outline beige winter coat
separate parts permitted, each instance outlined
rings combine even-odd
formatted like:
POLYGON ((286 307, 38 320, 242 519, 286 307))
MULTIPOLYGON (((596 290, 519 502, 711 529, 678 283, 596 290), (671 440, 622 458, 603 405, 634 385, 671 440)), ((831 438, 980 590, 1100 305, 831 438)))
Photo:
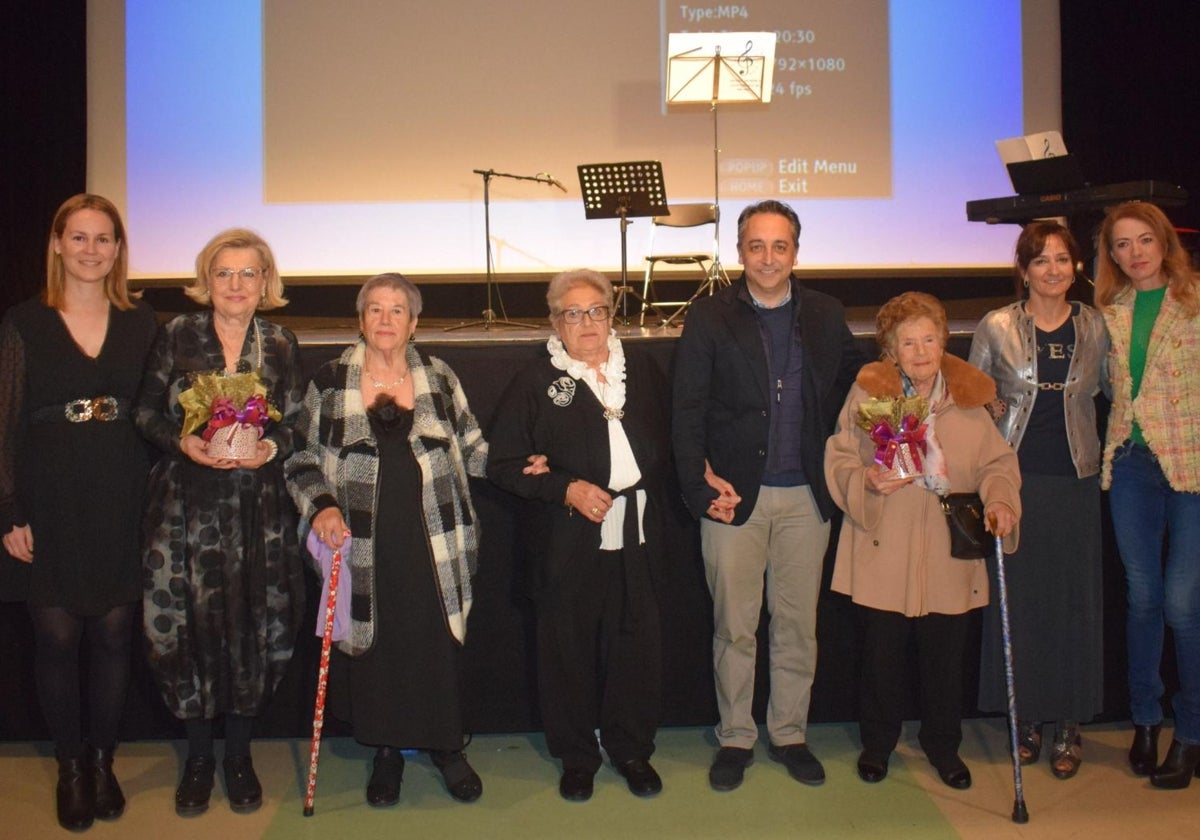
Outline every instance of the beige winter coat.
MULTIPOLYGON (((825 472, 834 501, 845 512, 832 579, 832 590, 850 595, 855 603, 916 618, 930 613, 960 614, 988 603, 988 579, 984 560, 966 561, 950 557, 949 532, 936 494, 913 483, 886 497, 869 489, 864 475, 873 464, 875 446, 856 422, 858 406, 869 397, 895 396, 901 393, 899 370, 893 362, 871 362, 861 370, 841 412, 837 429, 826 445, 825 472)), ((990 377, 960 359, 945 354, 941 368, 948 384, 946 400, 931 409, 936 413, 935 432, 944 454, 952 492, 979 492, 985 504, 1004 501, 1020 516, 1020 477, 1017 458, 997 430, 984 405, 995 397, 995 386, 990 377)), ((1016 550, 1018 534, 1016 529, 1003 541, 1006 554, 1016 550)))

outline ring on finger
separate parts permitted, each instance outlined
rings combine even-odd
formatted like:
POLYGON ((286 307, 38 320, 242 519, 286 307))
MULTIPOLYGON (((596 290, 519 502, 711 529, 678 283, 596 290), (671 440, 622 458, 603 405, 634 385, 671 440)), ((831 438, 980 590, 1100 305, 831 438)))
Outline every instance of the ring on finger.
POLYGON ((592 516, 599 515, 600 511, 597 507, 592 507, 590 513, 591 511, 592 516))

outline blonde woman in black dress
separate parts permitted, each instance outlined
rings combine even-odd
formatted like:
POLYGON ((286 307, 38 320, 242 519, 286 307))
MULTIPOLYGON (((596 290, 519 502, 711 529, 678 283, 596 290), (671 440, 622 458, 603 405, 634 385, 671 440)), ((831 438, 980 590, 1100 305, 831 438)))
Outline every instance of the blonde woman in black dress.
POLYGON ((53 219, 47 255, 47 285, 40 298, 11 308, 0 327, 0 531, 8 557, 0 561, 0 598, 27 600, 34 632, 36 689, 58 758, 57 814, 62 827, 83 830, 96 819, 114 819, 122 814, 126 802, 113 770, 113 754, 130 671, 131 624, 142 585, 137 526, 149 457, 130 419, 130 408, 155 328, 153 312, 129 294, 126 283, 128 243, 119 211, 104 197, 80 193, 64 202, 53 219), (86 660, 87 694, 81 701, 81 675, 86 660))

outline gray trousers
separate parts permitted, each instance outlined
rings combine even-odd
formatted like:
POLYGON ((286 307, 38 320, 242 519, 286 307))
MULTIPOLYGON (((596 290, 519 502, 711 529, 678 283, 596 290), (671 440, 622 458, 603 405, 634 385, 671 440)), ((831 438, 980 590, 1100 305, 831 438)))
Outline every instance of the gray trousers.
POLYGON ((750 518, 740 526, 725 525, 706 518, 701 521, 701 541, 707 582, 714 601, 714 669, 720 722, 715 731, 720 745, 751 749, 759 736, 752 711, 755 678, 756 636, 765 591, 769 617, 769 659, 770 693, 766 724, 770 742, 778 747, 805 742, 812 683, 817 660, 816 615, 823 560, 828 543, 830 523, 822 520, 809 487, 762 487, 750 518))

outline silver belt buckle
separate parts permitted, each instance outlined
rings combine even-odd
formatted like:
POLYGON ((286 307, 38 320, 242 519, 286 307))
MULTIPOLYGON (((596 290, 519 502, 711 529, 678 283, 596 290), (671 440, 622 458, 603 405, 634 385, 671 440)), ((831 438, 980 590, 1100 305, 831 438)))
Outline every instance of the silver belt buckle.
POLYGON ((98 398, 73 400, 65 404, 64 413, 66 420, 73 423, 86 422, 92 420, 106 422, 116 420, 118 412, 118 404, 116 398, 109 396, 96 397, 98 398))

